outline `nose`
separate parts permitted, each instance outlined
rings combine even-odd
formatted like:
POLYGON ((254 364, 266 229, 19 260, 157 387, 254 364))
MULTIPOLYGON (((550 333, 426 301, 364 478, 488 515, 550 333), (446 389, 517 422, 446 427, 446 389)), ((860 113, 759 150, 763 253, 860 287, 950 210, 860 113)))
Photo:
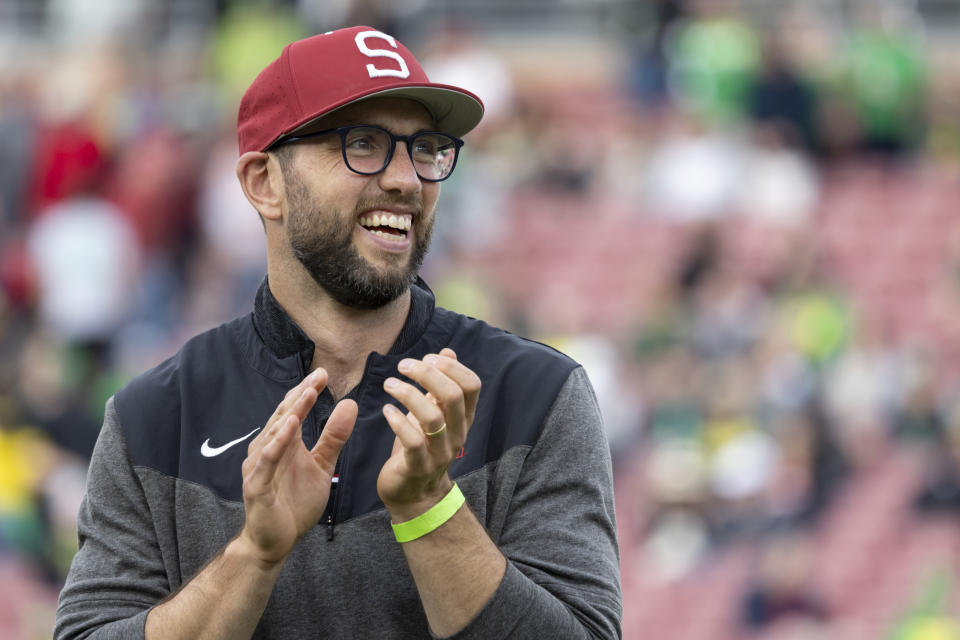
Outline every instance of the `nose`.
POLYGON ((407 143, 403 141, 397 141, 392 158, 385 169, 379 175, 380 187, 386 191, 395 191, 405 194, 412 194, 421 190, 422 182, 417 174, 408 150, 407 143))

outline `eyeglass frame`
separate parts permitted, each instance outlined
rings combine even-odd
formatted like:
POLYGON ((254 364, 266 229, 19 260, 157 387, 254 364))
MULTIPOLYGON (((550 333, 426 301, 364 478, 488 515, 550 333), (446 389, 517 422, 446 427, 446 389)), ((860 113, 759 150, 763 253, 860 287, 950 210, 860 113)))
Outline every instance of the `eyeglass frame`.
POLYGON ((282 138, 273 143, 267 150, 272 150, 284 144, 306 140, 336 133, 340 139, 340 150, 346 167, 351 171, 359 175, 370 176, 379 174, 386 170, 393 158, 398 140, 404 142, 412 165, 419 179, 428 182, 441 182, 449 178, 455 170, 460 150, 464 145, 464 140, 444 132, 428 130, 417 132, 411 135, 398 135, 378 125, 364 124, 353 124, 309 133, 282 138), (349 132, 358 128, 367 128, 381 131, 389 137, 391 144, 383 165, 379 170, 372 172, 357 171, 350 163, 347 157, 346 146, 346 137, 349 132), (411 141, 420 136, 430 134, 442 135, 452 140, 454 144, 454 160, 447 175, 440 179, 427 178, 421 175, 417 169, 417 164, 412 155, 411 141))

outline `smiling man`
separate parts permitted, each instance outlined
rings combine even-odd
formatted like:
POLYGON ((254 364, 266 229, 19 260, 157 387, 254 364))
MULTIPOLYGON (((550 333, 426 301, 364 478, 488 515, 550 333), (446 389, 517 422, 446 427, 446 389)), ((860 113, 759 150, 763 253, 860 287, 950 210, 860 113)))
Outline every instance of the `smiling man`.
POLYGON ((294 42, 256 78, 241 101, 238 123, 240 186, 264 222, 269 268, 251 313, 191 339, 177 355, 131 382, 108 402, 79 519, 80 546, 60 599, 55 638, 285 638, 619 638, 621 601, 610 459, 595 398, 583 369, 561 353, 438 307, 418 271, 429 244, 441 182, 454 171, 463 136, 481 120, 482 104, 465 89, 430 83, 412 54, 388 34, 358 26, 294 42))

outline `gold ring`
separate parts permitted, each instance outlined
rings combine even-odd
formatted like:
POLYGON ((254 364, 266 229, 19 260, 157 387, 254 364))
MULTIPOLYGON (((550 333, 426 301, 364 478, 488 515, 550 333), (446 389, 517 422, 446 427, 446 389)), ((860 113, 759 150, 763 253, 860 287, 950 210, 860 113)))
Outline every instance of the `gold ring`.
POLYGON ((425 432, 425 436, 432 438, 440 436, 445 430, 447 425, 443 423, 440 428, 433 432, 425 432))

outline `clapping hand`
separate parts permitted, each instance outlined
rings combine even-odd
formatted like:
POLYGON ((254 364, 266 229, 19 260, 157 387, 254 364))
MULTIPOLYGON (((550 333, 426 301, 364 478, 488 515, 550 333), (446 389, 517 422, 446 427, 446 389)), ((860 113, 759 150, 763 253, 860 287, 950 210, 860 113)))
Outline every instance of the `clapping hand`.
POLYGON ((418 384, 427 392, 422 392, 414 385, 396 378, 390 378, 383 384, 386 391, 409 410, 406 414, 392 404, 384 405, 383 413, 396 436, 391 456, 384 465, 378 477, 378 493, 396 522, 408 520, 425 512, 443 497, 452 487, 446 471, 464 444, 473 419, 481 386, 479 376, 458 361, 452 349, 445 348, 438 354, 430 354, 420 360, 406 359, 400 362, 398 371, 418 384))
POLYGON ((327 504, 332 479, 338 455, 352 432, 359 409, 353 400, 342 400, 336 405, 314 447, 308 451, 301 438, 301 425, 329 380, 325 370, 317 369, 287 393, 263 429, 248 447, 248 456, 242 465, 244 506, 246 513, 244 526, 238 539, 266 567, 283 561, 299 539, 317 523, 327 504))

